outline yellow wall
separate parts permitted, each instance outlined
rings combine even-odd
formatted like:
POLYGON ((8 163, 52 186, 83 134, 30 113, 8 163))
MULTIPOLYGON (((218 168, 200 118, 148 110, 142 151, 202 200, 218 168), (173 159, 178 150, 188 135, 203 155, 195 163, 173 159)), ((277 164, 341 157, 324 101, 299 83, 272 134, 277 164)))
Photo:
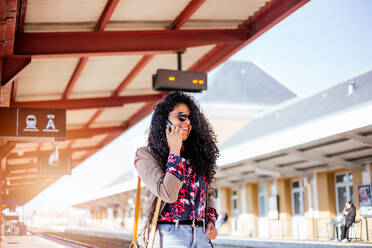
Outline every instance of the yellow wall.
POLYGON ((248 183, 250 184, 245 184, 245 188, 246 196, 245 195, 246 201, 247 211, 248 212, 243 215, 244 219, 243 221, 244 221, 241 226, 243 227, 242 231, 242 235, 250 237, 256 237, 258 234, 258 227, 257 223, 258 213, 258 185, 256 184, 248 183))
POLYGON ((315 220, 317 221, 316 226, 317 232, 320 239, 328 239, 332 234, 332 229, 330 225, 331 220, 336 216, 336 205, 335 190, 334 177, 334 173, 323 172, 316 174, 317 178, 318 197, 319 217, 315 220))

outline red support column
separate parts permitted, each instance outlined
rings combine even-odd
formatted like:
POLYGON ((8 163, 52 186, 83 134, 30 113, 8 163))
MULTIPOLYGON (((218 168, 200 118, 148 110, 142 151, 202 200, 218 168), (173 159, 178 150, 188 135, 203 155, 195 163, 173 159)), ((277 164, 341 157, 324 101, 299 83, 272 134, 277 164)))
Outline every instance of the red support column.
POLYGON ((2 227, 2 221, 3 199, 3 195, 5 184, 4 180, 5 178, 6 164, 5 160, 2 155, 3 153, 3 146, 0 146, 0 241, 1 243, 2 227))
MULTIPOLYGON (((3 206, 2 198, 2 194, 3 190, 2 189, 3 184, 3 180, 2 176, 6 173, 3 173, 3 171, 1 171, 0 176, 0 244, 2 240, 2 204, 3 206)), ((0 162, 2 168, 2 162, 3 164, 2 160, 0 162)), ((0 245, 1 247, 1 243, 0 245)))

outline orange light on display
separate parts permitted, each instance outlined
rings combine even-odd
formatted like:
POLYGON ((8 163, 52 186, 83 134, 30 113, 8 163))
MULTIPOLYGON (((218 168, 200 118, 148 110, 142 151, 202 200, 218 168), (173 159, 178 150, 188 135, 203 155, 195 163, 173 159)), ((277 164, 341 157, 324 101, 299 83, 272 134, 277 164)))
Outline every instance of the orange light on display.
POLYGON ((207 74, 202 72, 185 71, 181 71, 162 69, 158 69, 156 73, 152 76, 153 82, 153 90, 164 91, 180 90, 190 92, 200 92, 207 89, 207 74))

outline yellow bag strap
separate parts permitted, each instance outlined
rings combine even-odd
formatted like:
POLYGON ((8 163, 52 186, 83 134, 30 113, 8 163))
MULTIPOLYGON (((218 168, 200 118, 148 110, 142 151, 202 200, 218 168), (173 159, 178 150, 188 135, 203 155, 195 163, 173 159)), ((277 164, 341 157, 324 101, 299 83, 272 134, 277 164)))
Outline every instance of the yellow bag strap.
POLYGON ((134 222, 133 239, 132 237, 133 242, 131 243, 136 243, 137 241, 137 236, 138 224, 138 220, 140 204, 141 185, 141 180, 139 176, 138 178, 137 189, 136 204, 134 222))
MULTIPOLYGON (((140 177, 138 177, 137 190, 136 203, 135 214, 133 236, 132 240, 133 240, 130 247, 136 247, 137 240, 138 220, 140 204, 141 185, 141 181, 140 177)), ((157 223, 157 221, 160 210, 161 202, 161 200, 158 196, 157 201, 157 203, 152 221, 151 231, 150 233, 148 247, 146 248, 152 248, 153 246, 155 235, 157 223)))
POLYGON ((158 196, 157 201, 157 203, 156 207, 152 221, 151 231, 150 234, 149 239, 148 248, 152 248, 154 242, 156 229, 158 217, 160 209, 161 204, 161 200, 158 196))

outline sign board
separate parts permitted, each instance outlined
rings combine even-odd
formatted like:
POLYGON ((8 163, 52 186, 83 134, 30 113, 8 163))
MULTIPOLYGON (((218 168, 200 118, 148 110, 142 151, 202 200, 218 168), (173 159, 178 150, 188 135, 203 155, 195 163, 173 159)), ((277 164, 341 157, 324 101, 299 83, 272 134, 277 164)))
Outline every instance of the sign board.
POLYGON ((207 89, 207 74, 202 72, 180 71, 172 70, 158 69, 157 72, 153 77, 153 90, 166 91, 179 90, 191 92, 200 92, 207 89))
POLYGON ((71 173, 71 155, 68 153, 60 153, 58 157, 58 160, 55 160, 51 159, 52 153, 50 152, 48 153, 41 153, 38 157, 38 173, 41 175, 70 175, 71 173))
POLYGON ((7 139, 16 138, 52 138, 56 140, 64 140, 66 133, 66 109, 49 109, 27 108, 17 108, 9 107, 11 108, 0 107, 0 137, 6 137, 7 139))
POLYGON ((371 189, 372 191, 372 185, 359 185, 358 188, 358 197, 359 201, 360 215, 366 217, 372 217, 372 194, 371 189))

